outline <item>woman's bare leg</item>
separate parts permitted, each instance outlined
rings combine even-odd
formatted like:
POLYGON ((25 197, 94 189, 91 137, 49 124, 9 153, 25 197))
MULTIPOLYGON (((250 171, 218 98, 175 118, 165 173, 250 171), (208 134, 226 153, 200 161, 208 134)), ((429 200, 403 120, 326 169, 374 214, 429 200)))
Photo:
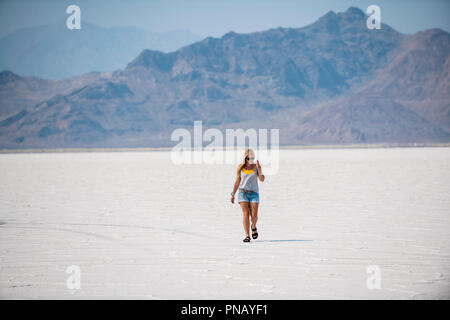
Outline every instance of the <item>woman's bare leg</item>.
POLYGON ((250 224, 249 221, 250 211, 250 207, 248 202, 240 202, 240 204, 243 214, 243 225, 246 236, 250 236, 249 233, 249 228, 250 224))
POLYGON ((251 226, 253 229, 257 226, 256 225, 258 218, 258 211, 259 203, 253 202, 250 203, 251 217, 251 226))

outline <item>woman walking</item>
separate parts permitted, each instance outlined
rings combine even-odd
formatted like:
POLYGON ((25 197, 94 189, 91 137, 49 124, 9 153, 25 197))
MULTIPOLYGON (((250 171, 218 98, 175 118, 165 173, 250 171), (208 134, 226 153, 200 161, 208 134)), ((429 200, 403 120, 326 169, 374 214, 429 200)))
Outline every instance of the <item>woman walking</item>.
POLYGON ((249 217, 251 217, 252 238, 257 240, 258 236, 256 225, 258 218, 259 192, 258 187, 258 177, 261 182, 263 182, 265 178, 258 160, 255 162, 255 156, 252 149, 245 149, 244 160, 238 167, 236 180, 231 195, 231 202, 234 203, 235 193, 239 187, 238 200, 243 213, 243 225, 246 236, 243 241, 246 242, 250 242, 249 229, 249 217))

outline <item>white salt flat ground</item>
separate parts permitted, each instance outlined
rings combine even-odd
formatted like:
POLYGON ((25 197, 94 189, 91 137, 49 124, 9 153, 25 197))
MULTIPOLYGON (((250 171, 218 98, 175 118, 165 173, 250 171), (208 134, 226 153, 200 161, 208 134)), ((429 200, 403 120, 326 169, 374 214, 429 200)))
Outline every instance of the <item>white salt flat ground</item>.
POLYGON ((160 299, 382 299, 421 299, 450 298, 450 148, 392 148, 385 149, 297 150, 282 150, 280 156, 281 166, 279 174, 271 176, 262 184, 259 227, 261 238, 248 244, 241 242, 244 237, 240 207, 229 202, 229 195, 234 181, 235 167, 231 165, 172 165, 169 152, 57 153, 35 154, 0 154, 0 297, 4 299, 41 298, 75 299, 81 298, 160 299), (72 264, 81 268, 81 290, 68 290, 66 268, 72 264), (366 268, 371 265, 380 267, 381 289, 368 290, 366 268))

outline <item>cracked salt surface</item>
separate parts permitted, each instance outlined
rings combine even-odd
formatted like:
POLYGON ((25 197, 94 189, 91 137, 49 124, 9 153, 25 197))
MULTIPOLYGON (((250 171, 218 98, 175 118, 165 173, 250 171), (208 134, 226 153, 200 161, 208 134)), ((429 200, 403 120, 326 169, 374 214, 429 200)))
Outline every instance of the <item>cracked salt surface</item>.
POLYGON ((12 299, 21 298, 41 299, 50 298, 85 299, 95 298, 144 299, 359 299, 429 299, 450 298, 450 197, 450 148, 392 148, 386 149, 280 150, 280 172, 260 184, 260 214, 258 223, 259 239, 243 244, 242 215, 238 206, 230 204, 228 196, 234 181, 235 167, 230 165, 172 165, 169 152, 68 153, 0 154, 0 298, 12 299), (81 271, 81 289, 72 291, 67 288, 67 266, 78 265, 81 271), (366 269, 370 264, 380 267, 381 289, 368 290, 366 283, 369 276, 366 269))

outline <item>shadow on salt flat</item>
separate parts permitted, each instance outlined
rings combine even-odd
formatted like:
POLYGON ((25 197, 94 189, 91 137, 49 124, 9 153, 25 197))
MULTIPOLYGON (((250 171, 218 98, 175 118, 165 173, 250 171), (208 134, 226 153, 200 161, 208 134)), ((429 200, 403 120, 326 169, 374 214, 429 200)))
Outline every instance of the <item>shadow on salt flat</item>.
POLYGON ((282 239, 278 240, 253 240, 253 242, 310 242, 314 240, 302 240, 286 239, 282 239))

